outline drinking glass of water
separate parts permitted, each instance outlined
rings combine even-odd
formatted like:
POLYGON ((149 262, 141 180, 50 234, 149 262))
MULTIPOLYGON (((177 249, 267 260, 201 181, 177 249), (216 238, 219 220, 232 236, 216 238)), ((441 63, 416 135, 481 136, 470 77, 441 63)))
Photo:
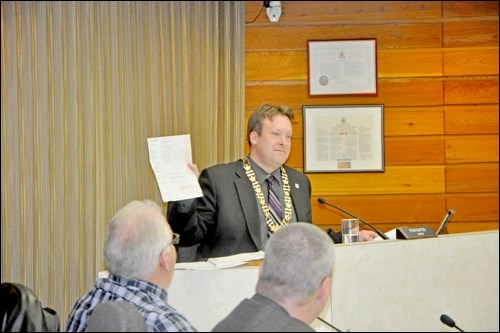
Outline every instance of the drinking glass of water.
POLYGON ((359 220, 357 219, 342 219, 341 222, 342 242, 348 244, 355 243, 359 241, 359 220))

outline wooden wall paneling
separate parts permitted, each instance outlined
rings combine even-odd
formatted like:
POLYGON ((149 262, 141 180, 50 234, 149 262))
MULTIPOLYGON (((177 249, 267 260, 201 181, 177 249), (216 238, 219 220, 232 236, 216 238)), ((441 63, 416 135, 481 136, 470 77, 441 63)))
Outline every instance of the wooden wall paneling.
POLYGON ((302 146, 303 140, 303 108, 301 107, 297 107, 295 108, 294 109, 294 119, 292 123, 293 133, 293 137, 296 139, 300 139, 300 143, 302 146))
MULTIPOLYGON (((324 228, 338 226, 341 215, 330 211, 316 202, 318 196, 336 200, 338 204, 386 231, 399 226, 428 224, 436 229, 444 216, 447 207, 457 210, 448 230, 459 232, 498 229, 498 53, 498 1, 370 2, 338 2, 328 1, 282 2, 282 16, 278 24, 269 22, 265 12, 246 29, 246 117, 263 102, 289 105, 294 111, 292 150, 287 164, 303 172, 303 139, 302 106, 310 105, 384 104, 384 172, 322 173, 307 173, 313 187, 313 206, 314 222, 324 228), (378 96, 308 96, 307 40, 356 39, 377 38, 378 96)), ((262 2, 247 2, 247 19, 253 19, 262 6, 262 2)))
MULTIPOLYGON (((377 68, 378 78, 393 77, 430 77, 443 75, 442 62, 442 49, 397 49, 395 50, 380 50, 377 54, 377 68), (426 66, 422 66, 423 63, 430 64, 426 66)), ((246 61, 246 81, 269 81, 292 80, 308 80, 308 60, 307 50, 302 51, 274 52, 247 52, 246 61)))
POLYGON ((406 194, 429 193, 445 193, 444 180, 444 166, 387 166, 384 172, 373 172, 369 173, 361 172, 345 173, 341 172, 324 174, 320 173, 309 173, 307 175, 311 181, 313 192, 312 194, 316 196, 333 195, 339 195, 380 194, 406 194))
POLYGON ((303 143, 302 139, 292 139, 292 146, 290 155, 288 160, 286 164, 294 168, 299 168, 297 169, 303 170, 304 163, 303 162, 303 143))
MULTIPOLYGON (((439 228, 440 222, 433 221, 433 222, 414 223, 408 222, 382 223, 373 223, 365 219, 364 220, 372 225, 379 230, 385 233, 393 229, 401 227, 415 227, 430 226, 435 232, 439 228)), ((340 231, 340 218, 337 222, 334 218, 318 225, 318 226, 324 230, 332 229, 335 231, 340 231)), ((360 224, 361 230, 371 230, 369 227, 362 224, 360 224)), ((484 229, 478 229, 476 226, 472 231, 487 230, 492 230, 496 228, 484 229)), ((449 233, 451 232, 442 232, 442 234, 449 233)), ((467 232, 465 231, 458 231, 461 232, 467 232)))
MULTIPOLYGON (((327 195, 322 197, 327 201, 373 224, 386 223, 413 223, 436 222, 442 220, 446 212, 445 196, 441 194, 410 194, 406 195, 376 195, 336 196, 327 195)), ((318 203, 316 199, 320 196, 313 196, 311 200, 313 211, 313 217, 315 222, 326 223, 331 223, 332 218, 337 223, 346 215, 333 208, 318 203)))
POLYGON ((499 197, 498 193, 481 193, 477 194, 471 194, 449 195, 446 200, 446 204, 447 208, 452 208, 455 210, 455 214, 452 219, 455 221, 467 222, 482 221, 489 221, 498 222, 499 210, 499 197))
POLYGON ((498 17, 499 13, 499 1, 443 1, 443 17, 462 17, 485 16, 493 16, 498 17))
POLYGON ((499 167, 498 163, 485 163, 481 164, 451 164, 446 166, 446 193, 471 193, 498 192, 499 188, 499 167))
POLYGON ((497 104, 493 104, 489 105, 469 105, 449 106, 445 106, 445 134, 478 134, 499 133, 499 109, 497 104))
POLYGON ((384 20, 399 20, 403 18, 434 18, 441 16, 441 6, 439 1, 419 1, 404 3, 406 2, 382 1, 375 2, 367 1, 360 1, 355 7, 348 1, 320 1, 292 2, 288 1, 282 6, 286 6, 286 10, 287 22, 326 22, 346 20, 351 22, 371 20, 371 19, 384 20))
MULTIPOLYGON (((367 100, 366 104, 383 104, 388 107, 391 106, 433 106, 442 104, 443 98, 443 84, 441 79, 433 78, 390 78, 386 79, 378 79, 378 96, 373 98, 373 102, 367 100)), ((358 96, 356 104, 363 104, 358 96)))
POLYGON ((413 137, 393 137, 385 138, 385 166, 419 165, 429 165, 444 164, 444 147, 445 145, 443 136, 417 136, 413 137))
MULTIPOLYGON (((466 222, 456 221, 452 219, 448 223, 446 229, 441 233, 444 234, 474 232, 480 231, 497 230, 499 227, 498 222, 487 222, 475 220, 474 221, 466 222)), ((438 221, 412 222, 395 222, 375 223, 365 218, 362 219, 371 224, 379 230, 383 232, 387 232, 395 228, 404 227, 409 227, 430 226, 432 230, 437 231, 445 214, 444 212, 438 221)), ((325 216, 323 220, 319 221, 315 218, 314 224, 316 224, 323 229, 327 230, 330 228, 336 231, 340 231, 340 214, 339 216, 334 218, 325 216)), ((367 227, 362 225, 362 229, 370 229, 367 227)), ((362 216, 356 215, 360 217, 362 216)))
POLYGON ((448 233, 464 233, 482 231, 494 230, 498 230, 499 228, 498 222, 481 222, 474 221, 466 223, 460 222, 452 222, 447 225, 448 233))
POLYGON ((499 162, 499 138, 498 134, 476 134, 474 135, 446 136, 445 141, 446 151, 446 164, 461 163, 499 162))
POLYGON ((474 21, 466 20, 462 20, 458 22, 449 22, 443 24, 443 48, 460 47, 475 47, 498 46, 499 41, 498 30, 499 32, 498 23, 498 16, 495 18, 491 18, 488 20, 474 21))
POLYGON ((392 107, 384 107, 384 133, 385 137, 392 136, 440 135, 444 134, 444 113, 442 107, 406 107, 402 108, 392 107))
MULTIPOLYGON (((299 23, 303 24, 314 23, 327 23, 339 21, 347 21, 351 22, 371 20, 396 20, 417 18, 422 19, 439 18, 441 15, 441 1, 414 1, 410 2, 402 1, 356 1, 356 5, 349 1, 282 1, 282 17, 279 22, 288 23, 299 23)), ((246 1, 246 21, 250 21, 254 19, 262 6, 262 1, 246 1)), ((260 16, 256 23, 267 23, 269 18, 260 16)))
MULTIPOLYGON (((442 221, 436 222, 436 221, 417 223, 406 222, 384 223, 372 223, 365 220, 367 222, 372 224, 376 228, 381 231, 385 233, 396 228, 405 227, 419 227, 428 226, 435 232, 437 231, 442 221)), ((474 223, 471 227, 471 223, 457 222, 451 232, 450 229, 445 229, 440 234, 457 233, 469 232, 476 231, 480 231, 493 230, 498 229, 493 222, 479 223, 474 223)), ((340 222, 334 223, 335 221, 331 220, 332 223, 327 223, 319 225, 325 231, 331 228, 335 231, 340 231, 340 222)), ((372 230, 367 226, 360 224, 361 230, 372 230)))
POLYGON ((498 76, 469 76, 467 77, 454 77, 445 79, 444 84, 444 100, 446 105, 459 104, 499 104, 499 92, 498 94, 499 85, 498 76))
POLYGON ((303 51, 289 51, 287 52, 247 52, 245 68, 247 81, 252 81, 256 80, 261 81, 298 80, 307 80, 308 76, 308 71, 307 52, 303 51))
POLYGON ((496 46, 469 48, 458 48, 444 49, 443 54, 444 75, 447 76, 482 75, 499 75, 499 49, 498 45, 496 46))
POLYGON ((428 48, 426 49, 380 49, 377 53, 377 68, 378 78, 395 77, 441 77, 443 74, 442 61, 442 50, 437 48, 433 49, 428 48))
POLYGON ((286 82, 279 84, 272 84, 269 82, 254 84, 247 82, 245 98, 247 102, 247 109, 255 109, 257 106, 266 101, 271 101, 276 104, 282 104, 287 105, 296 109, 300 108, 304 105, 334 105, 357 104, 383 104, 386 106, 430 106, 441 105, 443 102, 443 84, 441 79, 423 78, 394 79, 380 79, 378 83, 378 96, 374 97, 344 96, 320 96, 308 97, 308 92, 307 81, 300 84, 296 82, 292 83, 286 82))
POLYGON ((406 22, 381 24, 381 22, 344 22, 344 25, 334 21, 331 25, 286 25, 279 23, 280 25, 253 26, 246 29, 246 52, 261 51, 307 51, 307 40, 314 40, 377 38, 377 50, 388 49, 401 49, 408 48, 412 49, 437 48, 442 48, 442 25, 438 23, 430 23, 414 24, 406 22))

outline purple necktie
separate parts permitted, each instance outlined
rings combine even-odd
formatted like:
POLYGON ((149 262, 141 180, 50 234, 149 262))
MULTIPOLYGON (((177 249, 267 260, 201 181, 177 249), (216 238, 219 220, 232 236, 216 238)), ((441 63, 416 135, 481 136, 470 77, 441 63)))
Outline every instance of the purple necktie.
POLYGON ((280 225, 283 218, 283 213, 278 194, 277 193, 279 186, 277 179, 271 174, 267 179, 269 191, 268 196, 268 203, 270 211, 275 221, 280 225))

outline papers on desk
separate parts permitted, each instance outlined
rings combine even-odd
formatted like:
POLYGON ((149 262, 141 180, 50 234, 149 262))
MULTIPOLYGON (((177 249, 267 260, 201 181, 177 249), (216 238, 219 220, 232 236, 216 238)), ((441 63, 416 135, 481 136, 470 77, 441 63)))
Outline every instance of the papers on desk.
POLYGON ((259 260, 264 258, 264 251, 257 251, 259 252, 245 253, 223 257, 211 258, 204 262, 177 263, 175 266, 175 269, 206 270, 213 270, 234 267, 246 264, 249 261, 255 260, 259 260))
POLYGON ((150 162, 153 170, 164 202, 173 201, 177 201, 199 197, 203 196, 197 177, 187 164, 192 163, 190 135, 179 135, 172 136, 148 138, 148 143, 150 162))
POLYGON ((249 261, 263 259, 264 257, 264 251, 259 251, 257 252, 247 253, 243 253, 230 256, 214 258, 210 258, 207 262, 208 262, 219 268, 223 268, 237 263, 243 264, 249 261))

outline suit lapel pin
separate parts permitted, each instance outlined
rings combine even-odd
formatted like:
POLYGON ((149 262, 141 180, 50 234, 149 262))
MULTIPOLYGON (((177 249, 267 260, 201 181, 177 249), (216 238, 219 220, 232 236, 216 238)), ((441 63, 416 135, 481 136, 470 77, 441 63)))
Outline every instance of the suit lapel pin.
POLYGON ((299 184, 295 183, 295 188, 299 189, 299 184))

